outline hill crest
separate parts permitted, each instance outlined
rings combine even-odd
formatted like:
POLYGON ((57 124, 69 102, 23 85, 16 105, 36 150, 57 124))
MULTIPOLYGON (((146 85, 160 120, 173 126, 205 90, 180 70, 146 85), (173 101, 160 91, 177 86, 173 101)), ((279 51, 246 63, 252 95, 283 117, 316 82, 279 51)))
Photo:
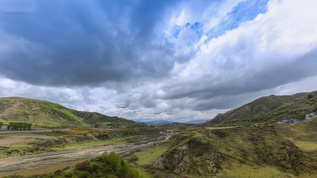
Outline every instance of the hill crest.
POLYGON ((134 121, 116 117, 107 116, 99 113, 93 112, 78 111, 73 109, 70 109, 59 104, 47 101, 40 100, 21 97, 5 97, 0 99, 0 121, 4 122, 17 121, 29 122, 42 125, 53 126, 83 126, 87 127, 104 126, 102 127, 109 126, 111 127, 114 126, 118 127, 123 126, 128 126, 135 123, 134 121))

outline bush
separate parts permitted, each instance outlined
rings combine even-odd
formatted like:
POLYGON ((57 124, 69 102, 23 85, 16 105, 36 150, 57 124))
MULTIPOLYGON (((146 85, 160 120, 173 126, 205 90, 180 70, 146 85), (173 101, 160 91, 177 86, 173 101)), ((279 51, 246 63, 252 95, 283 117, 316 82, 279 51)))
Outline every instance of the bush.
POLYGON ((65 177, 72 177, 74 174, 75 173, 71 170, 67 170, 64 174, 65 177))
POLYGON ((6 152, 9 154, 10 154, 14 151, 10 148, 9 149, 8 148, 6 152))
POLYGON ((55 171, 54 173, 40 175, 37 177, 49 177, 53 178, 68 177, 76 177, 80 178, 97 177, 104 177, 111 178, 109 177, 118 178, 138 178, 142 177, 137 169, 135 168, 130 167, 123 159, 123 158, 113 152, 108 155, 105 153, 100 157, 94 158, 83 162, 78 164, 74 167, 70 168, 65 168, 62 170, 55 171))
POLYGON ((90 176, 89 172, 85 171, 81 171, 78 173, 78 177, 81 178, 89 178, 89 174, 90 176))
POLYGON ((137 169, 131 168, 120 156, 113 152, 111 152, 108 156, 107 153, 105 153, 102 155, 102 159, 104 160, 112 167, 116 174, 122 177, 131 177, 136 178, 141 177, 141 176, 137 169))

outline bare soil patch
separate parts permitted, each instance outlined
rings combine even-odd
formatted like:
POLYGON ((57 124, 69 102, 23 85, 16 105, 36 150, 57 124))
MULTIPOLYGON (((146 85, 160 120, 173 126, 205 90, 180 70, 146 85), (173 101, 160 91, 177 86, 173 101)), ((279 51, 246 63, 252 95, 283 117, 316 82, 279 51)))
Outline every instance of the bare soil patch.
POLYGON ((35 134, 29 133, 23 133, 19 134, 10 134, 10 136, 12 136, 24 138, 35 138, 48 139, 53 138, 55 137, 44 135, 35 134))
POLYGON ((0 135, 0 146, 9 145, 9 144, 24 143, 34 142, 36 138, 37 139, 50 139, 54 138, 54 137, 43 135, 34 134, 28 133, 22 133, 18 134, 8 134, 0 135))
POLYGON ((20 143, 30 142, 32 141, 23 140, 19 140, 15 139, 11 140, 13 139, 3 139, 5 140, 0 140, 0 146, 3 146, 11 144, 20 143))

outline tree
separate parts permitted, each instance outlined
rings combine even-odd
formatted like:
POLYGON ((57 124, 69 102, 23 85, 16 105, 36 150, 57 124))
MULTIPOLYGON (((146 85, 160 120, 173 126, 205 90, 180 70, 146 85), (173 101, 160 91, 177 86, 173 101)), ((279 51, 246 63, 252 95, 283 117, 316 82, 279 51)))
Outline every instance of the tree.
POLYGON ((7 127, 8 130, 31 130, 32 125, 31 123, 19 122, 10 122, 8 126, 7 127))

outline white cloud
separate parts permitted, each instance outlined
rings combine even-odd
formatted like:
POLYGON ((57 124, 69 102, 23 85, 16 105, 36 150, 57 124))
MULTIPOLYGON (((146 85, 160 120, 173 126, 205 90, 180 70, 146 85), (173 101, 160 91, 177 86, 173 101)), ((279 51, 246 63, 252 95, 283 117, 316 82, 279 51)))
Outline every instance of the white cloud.
POLYGON ((248 77, 250 74, 269 69, 273 65, 282 65, 291 61, 301 60, 301 58, 309 52, 317 47, 317 23, 315 23, 316 17, 313 16, 315 9, 306 7, 317 7, 317 2, 311 1, 300 2, 298 1, 273 1, 269 3, 267 13, 263 15, 261 14, 254 20, 242 24, 236 29, 227 32, 223 35, 215 39, 211 40, 208 44, 201 46, 201 49, 191 61, 175 68, 174 73, 177 77, 176 81, 195 81, 208 76, 210 81, 225 82, 231 79, 236 79, 238 82, 240 77, 248 77), (183 70, 180 72, 180 67, 183 70))

